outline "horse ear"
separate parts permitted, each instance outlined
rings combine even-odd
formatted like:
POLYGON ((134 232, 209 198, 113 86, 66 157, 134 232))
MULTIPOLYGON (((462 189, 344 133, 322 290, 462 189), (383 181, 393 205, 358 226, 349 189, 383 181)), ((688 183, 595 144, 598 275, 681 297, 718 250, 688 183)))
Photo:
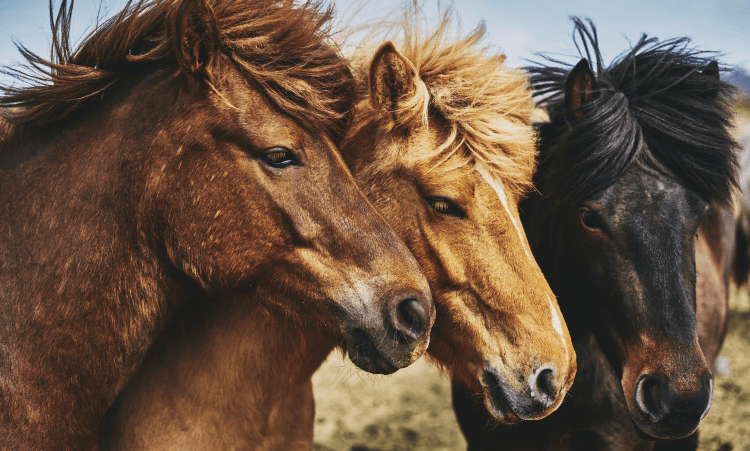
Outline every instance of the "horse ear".
POLYGON ((206 0, 183 0, 176 11, 174 23, 174 32, 176 59, 180 65, 186 72, 196 76, 210 78, 211 71, 220 50, 220 37, 218 21, 213 10, 206 0))
POLYGON ((390 41, 382 45, 373 58, 370 68, 370 102, 375 109, 392 117, 394 121, 398 123, 400 114, 405 110, 402 106, 402 102, 411 97, 415 90, 414 79, 416 75, 412 66, 396 49, 390 41))
POLYGON ((720 72, 718 63, 715 59, 706 66, 702 72, 702 74, 710 76, 718 80, 720 77, 719 72, 720 72))
POLYGON ((582 58, 570 72, 566 80, 565 89, 565 104, 566 116, 569 122, 581 117, 582 113, 581 108, 584 104, 596 98, 599 87, 595 77, 586 58, 582 58))

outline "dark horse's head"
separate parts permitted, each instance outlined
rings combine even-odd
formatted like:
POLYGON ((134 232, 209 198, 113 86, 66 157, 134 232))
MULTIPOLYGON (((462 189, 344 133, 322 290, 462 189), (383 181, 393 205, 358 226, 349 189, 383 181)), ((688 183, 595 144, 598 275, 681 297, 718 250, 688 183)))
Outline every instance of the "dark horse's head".
POLYGON ((730 134, 730 86, 719 80, 719 65, 706 54, 690 48, 687 37, 660 42, 644 35, 629 52, 622 54, 608 67, 603 66, 594 26, 589 29, 579 19, 573 19, 587 56, 571 69, 543 66, 530 68, 536 95, 547 96, 544 102, 552 122, 541 127, 542 143, 539 188, 546 197, 549 214, 551 282, 575 340, 576 331, 592 330, 620 380, 630 416, 642 436, 671 439, 690 435, 710 409, 712 397, 712 376, 698 342, 696 331, 696 289, 695 236, 711 204, 729 202, 736 175, 735 143, 730 134), (595 58, 596 74, 589 66, 592 54, 595 58))

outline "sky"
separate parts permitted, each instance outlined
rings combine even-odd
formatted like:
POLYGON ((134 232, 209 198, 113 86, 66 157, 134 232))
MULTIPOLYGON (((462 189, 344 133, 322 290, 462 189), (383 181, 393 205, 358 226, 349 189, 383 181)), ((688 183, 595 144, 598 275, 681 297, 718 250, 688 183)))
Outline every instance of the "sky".
MULTIPOLYGON (((511 66, 523 66, 536 52, 575 53, 571 35, 573 26, 568 16, 590 17, 596 24, 606 62, 629 48, 629 41, 634 42, 644 33, 663 39, 684 36, 692 37, 694 45, 704 50, 719 51, 724 54, 722 62, 750 71, 750 0, 624 0, 620 1, 590 0, 561 1, 557 0, 454 0, 453 4, 461 20, 462 28, 468 32, 484 19, 488 31, 487 42, 505 53, 511 66)), ((22 43, 34 52, 49 55, 49 18, 47 0, 0 0, 0 66, 18 63, 20 58, 12 40, 22 43)), ((375 18, 393 17, 404 0, 337 0, 333 2, 341 16, 353 15, 352 24, 375 18)), ((101 5, 101 17, 107 17, 118 11, 125 4, 125 0, 76 0, 72 36, 75 40, 82 37, 95 21, 101 5)), ((437 0, 421 0, 428 18, 435 21, 437 0)), ((0 82, 8 82, 8 78, 0 75, 0 82)))

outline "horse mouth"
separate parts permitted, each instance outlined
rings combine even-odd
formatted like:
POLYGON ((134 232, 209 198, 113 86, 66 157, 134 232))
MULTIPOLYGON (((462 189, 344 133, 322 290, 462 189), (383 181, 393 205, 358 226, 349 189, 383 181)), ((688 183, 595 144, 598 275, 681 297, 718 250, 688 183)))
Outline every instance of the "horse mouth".
POLYGON ((660 428, 658 424, 649 424, 646 426, 652 426, 654 432, 647 432, 645 427, 633 418, 633 413, 628 411, 631 423, 636 433, 641 440, 654 441, 674 440, 687 437, 694 433, 698 428, 699 424, 694 424, 688 425, 678 430, 665 431, 659 430, 667 428, 660 428))
POLYGON ((650 441, 660 441, 660 439, 649 434, 642 429, 633 418, 631 413, 628 411, 631 423, 638 437, 643 440, 650 441))
POLYGON ((485 404, 491 414, 497 419, 506 424, 514 424, 522 421, 519 415, 515 412, 511 406, 507 395, 503 389, 502 385, 492 373, 485 371, 482 377, 482 383, 485 393, 485 404))
POLYGON ((347 350, 350 360, 361 369, 374 374, 391 374, 400 369, 395 366, 379 352, 377 348, 369 337, 361 329, 355 329, 344 334, 347 340, 347 350))

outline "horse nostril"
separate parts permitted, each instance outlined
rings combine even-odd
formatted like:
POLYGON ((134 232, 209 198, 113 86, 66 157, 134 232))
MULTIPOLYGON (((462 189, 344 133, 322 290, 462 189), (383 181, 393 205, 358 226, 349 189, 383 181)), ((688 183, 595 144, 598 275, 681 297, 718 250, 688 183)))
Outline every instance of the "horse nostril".
MULTIPOLYGON (((642 374, 636 382, 634 393, 635 409, 648 421, 642 422, 647 428, 652 428, 664 438, 672 437, 677 438, 691 434, 698 426, 710 409, 712 398, 712 385, 710 372, 697 377, 693 376, 693 386, 679 385, 679 391, 663 377, 657 374, 642 374)), ((651 431, 645 430, 649 434, 654 435, 651 431)))
POLYGON ((636 384, 635 393, 635 402, 638 409, 642 414, 653 422, 660 422, 668 412, 665 409, 661 399, 661 393, 662 381, 654 376, 648 375, 641 376, 636 384))
POLYGON ((417 299, 406 299, 397 304, 395 318, 394 327, 409 340, 419 340, 425 332, 425 326, 428 322, 428 316, 425 309, 417 299))
POLYGON ((531 390, 532 398, 536 401, 540 403, 546 408, 553 404, 556 398, 557 391, 555 381, 555 371, 550 368, 542 368, 532 373, 529 383, 531 390))

